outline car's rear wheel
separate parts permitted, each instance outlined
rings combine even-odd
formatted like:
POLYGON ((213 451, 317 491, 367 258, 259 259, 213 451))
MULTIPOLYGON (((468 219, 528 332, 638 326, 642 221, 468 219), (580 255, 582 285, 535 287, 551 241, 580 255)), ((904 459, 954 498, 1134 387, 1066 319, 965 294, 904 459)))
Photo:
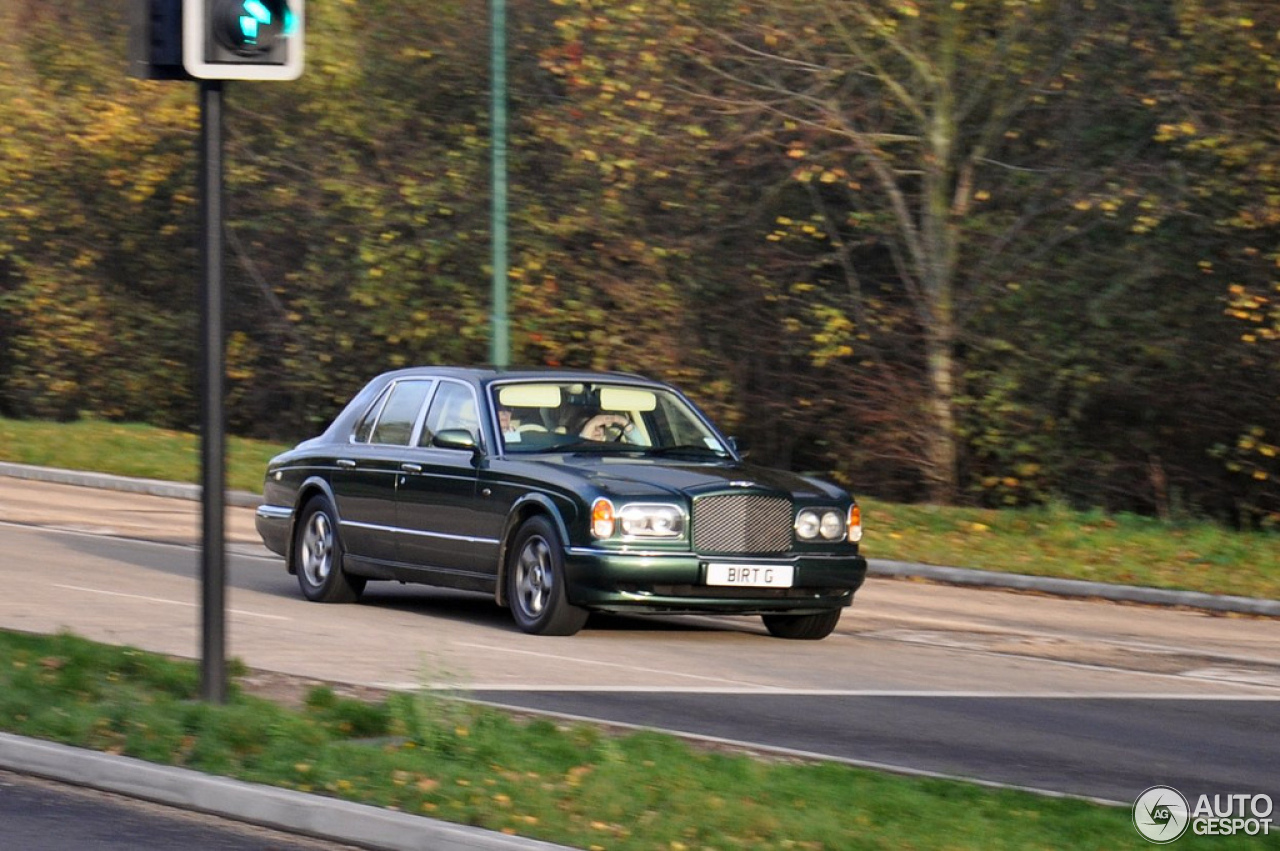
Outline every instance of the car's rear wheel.
POLYGON ((587 621, 588 611, 572 605, 567 600, 562 551, 557 533, 551 523, 542 517, 534 517, 521 526, 512 543, 506 574, 508 601, 517 625, 526 633, 544 635, 567 636, 578 632, 587 621))
POLYGON ((348 603, 358 601, 367 581, 363 578, 350 576, 342 569, 343 549, 336 521, 336 513, 327 497, 315 496, 305 505, 296 528, 293 551, 294 567, 301 590, 308 600, 327 603, 348 603))
POLYGON ((771 635, 782 638, 804 640, 817 640, 827 637, 835 628, 841 616, 841 609, 837 609, 826 612, 806 615, 792 615, 768 614, 761 616, 765 626, 771 635))

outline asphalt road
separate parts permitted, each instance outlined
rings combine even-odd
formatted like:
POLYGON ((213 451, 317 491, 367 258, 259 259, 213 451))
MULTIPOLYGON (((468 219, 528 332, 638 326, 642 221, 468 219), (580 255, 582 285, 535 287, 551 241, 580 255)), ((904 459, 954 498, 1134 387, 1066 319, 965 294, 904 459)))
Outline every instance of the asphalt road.
MULTIPOLYGON (((435 684, 505 704, 672 730, 913 771, 935 772, 1125 802, 1156 782, 1220 791, 1231 782, 1266 792, 1280 758, 1280 646, 1276 623, 886 582, 848 611, 836 635, 820 643, 768 639, 755 619, 600 617, 573 639, 540 639, 517 632, 507 614, 482 597, 388 584, 373 585, 361 606, 321 606, 304 602, 277 558, 233 547, 228 616, 231 653, 258 668, 390 689, 435 684)), ((10 592, 0 603, 0 626, 42 632, 68 628, 90 637, 198 658, 197 552, 190 547, 18 526, 0 526, 0 580, 10 592)))
MULTIPOLYGON (((912 772, 944 774, 1129 803, 1148 785, 1170 784, 1189 794, 1263 792, 1280 799, 1280 621, 872 579, 829 639, 821 642, 786 642, 768 637, 757 619, 597 617, 572 638, 537 638, 518 632, 507 614, 482 597, 374 583, 360 606, 306 604, 280 562, 254 543, 250 509, 230 510, 229 652, 253 667, 335 682, 387 688, 444 687, 501 703, 646 726, 912 772)), ((19 521, 0 525, 0 627, 47 633, 66 627, 90 638, 192 657, 200 656, 195 508, 175 501, 24 487, 16 496, 0 482, 0 517, 19 521)))

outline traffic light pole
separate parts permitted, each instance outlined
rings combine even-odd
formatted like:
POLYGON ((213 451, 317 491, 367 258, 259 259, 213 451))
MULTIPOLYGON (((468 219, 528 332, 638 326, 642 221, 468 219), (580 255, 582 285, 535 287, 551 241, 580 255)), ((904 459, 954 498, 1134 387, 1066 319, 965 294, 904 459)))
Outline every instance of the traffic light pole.
POLYGON ((490 0, 491 66, 491 152, 492 196, 491 208, 492 252, 492 305, 490 359, 494 366, 505 369, 510 363, 510 333, 508 313, 508 222, 506 39, 506 0, 490 0))
POLYGON ((200 193, 202 246, 201 317, 201 439, 202 545, 201 549, 202 657, 201 676, 203 700, 213 703, 225 703, 227 691, 225 610, 226 598, 225 506, 225 434, 224 389, 225 359, 223 261, 223 231, 222 80, 200 80, 199 91, 201 120, 200 193))
POLYGON ((227 694, 226 653, 226 599, 225 500, 226 482, 224 281, 223 276, 223 80, 295 80, 303 73, 305 0, 130 0, 129 74, 145 79, 197 80, 200 106, 199 175, 201 246, 200 308, 201 312, 199 383, 200 387, 202 519, 201 524, 201 667, 202 697, 209 702, 225 703, 227 694))

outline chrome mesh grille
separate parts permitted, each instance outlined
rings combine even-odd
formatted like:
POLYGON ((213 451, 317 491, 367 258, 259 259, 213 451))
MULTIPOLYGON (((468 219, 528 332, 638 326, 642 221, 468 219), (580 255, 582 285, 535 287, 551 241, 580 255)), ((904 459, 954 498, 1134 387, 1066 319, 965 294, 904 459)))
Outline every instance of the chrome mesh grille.
POLYGON ((693 546, 698 553, 735 554, 784 552, 791 548, 793 533, 793 513, 789 499, 753 494, 735 494, 702 496, 694 500, 692 515, 693 546))

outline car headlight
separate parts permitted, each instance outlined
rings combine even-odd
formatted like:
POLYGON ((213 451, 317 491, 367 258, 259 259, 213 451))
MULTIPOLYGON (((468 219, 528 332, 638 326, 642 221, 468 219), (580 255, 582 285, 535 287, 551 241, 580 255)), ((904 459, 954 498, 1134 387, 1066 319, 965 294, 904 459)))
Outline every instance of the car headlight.
POLYGON ((631 504, 623 507, 618 511, 617 520, 622 535, 628 537, 665 538, 679 537, 684 534, 685 522, 683 511, 677 506, 665 504, 631 504))
POLYGON ((795 531, 798 538, 805 541, 821 539, 829 541, 834 541, 846 537, 846 519, 843 513, 834 509, 804 509, 796 516, 795 531))

